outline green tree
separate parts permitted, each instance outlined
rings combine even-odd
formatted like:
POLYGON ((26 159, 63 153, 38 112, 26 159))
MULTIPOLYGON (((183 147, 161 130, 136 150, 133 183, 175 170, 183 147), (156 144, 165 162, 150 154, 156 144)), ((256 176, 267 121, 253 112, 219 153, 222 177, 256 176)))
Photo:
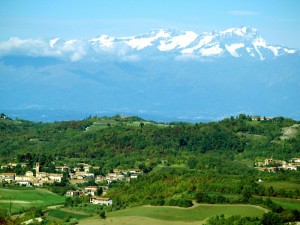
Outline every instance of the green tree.
POLYGON ((272 212, 268 212, 270 213, 265 213, 263 216, 262 220, 261 221, 263 225, 281 225, 283 224, 281 218, 276 214, 272 212))
POLYGON ((99 213, 100 218, 102 219, 106 219, 106 214, 104 210, 101 210, 99 213))

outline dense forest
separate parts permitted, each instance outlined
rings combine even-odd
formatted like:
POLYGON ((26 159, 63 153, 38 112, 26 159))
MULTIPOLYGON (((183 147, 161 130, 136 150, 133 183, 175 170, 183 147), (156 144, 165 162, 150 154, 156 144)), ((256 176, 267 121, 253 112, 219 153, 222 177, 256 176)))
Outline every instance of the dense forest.
MULTIPOLYGON (((119 167, 136 167, 143 163, 153 167, 161 163, 176 164, 186 163, 195 157, 197 162, 194 166, 199 168, 203 166, 212 166, 209 160, 219 153, 230 160, 239 159, 239 161, 246 159, 254 161, 260 158, 273 157, 279 159, 288 160, 294 157, 299 157, 300 149, 300 134, 298 133, 292 138, 282 141, 283 128, 299 123, 291 119, 279 117, 268 120, 254 121, 248 116, 242 114, 237 117, 226 118, 219 122, 201 123, 192 124, 179 122, 164 124, 146 121, 136 117, 123 117, 117 116, 109 118, 90 117, 80 121, 71 121, 48 123, 36 123, 18 119, 12 120, 2 114, 0 121, 0 153, 3 163, 15 158, 19 162, 24 162, 32 164, 38 161, 43 165, 47 165, 54 161, 58 163, 72 160, 77 161, 88 161, 103 168, 108 169, 119 167)), ((212 161, 219 160, 218 164, 227 162, 218 157, 212 161)))
MULTIPOLYGON (((175 205, 185 207, 191 206, 195 201, 201 203, 246 203, 262 205, 270 209, 273 214, 266 215, 284 222, 300 219, 299 210, 283 207, 273 202, 270 198, 278 197, 296 199, 300 198, 300 188, 291 188, 287 189, 261 185, 258 180, 269 182, 285 182, 300 185, 300 171, 281 170, 273 173, 260 171, 254 168, 255 163, 271 157, 289 162, 293 158, 300 158, 300 134, 299 121, 280 117, 273 118, 253 117, 242 114, 236 117, 226 118, 218 122, 200 123, 191 124, 182 122, 160 123, 144 120, 138 117, 89 117, 80 121, 70 121, 47 123, 39 123, 16 119, 12 119, 1 113, 0 126, 0 158, 3 164, 11 162, 25 163, 30 167, 38 162, 45 168, 50 168, 54 165, 75 165, 79 162, 85 162, 101 168, 94 173, 103 175, 115 168, 140 168, 145 173, 129 183, 117 182, 111 183, 108 195, 113 199, 114 205, 107 210, 116 210, 128 207, 147 204, 156 205, 175 205)), ((218 217, 210 219, 209 224, 222 224, 231 220, 244 220, 237 217, 226 219, 222 217, 218 217)), ((17 172, 21 173, 27 170, 19 167, 17 172)))

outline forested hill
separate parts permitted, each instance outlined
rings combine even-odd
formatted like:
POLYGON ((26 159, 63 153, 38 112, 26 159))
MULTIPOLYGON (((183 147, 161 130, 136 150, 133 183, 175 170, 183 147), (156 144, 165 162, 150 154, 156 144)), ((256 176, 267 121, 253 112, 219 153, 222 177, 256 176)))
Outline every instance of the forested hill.
POLYGON ((78 121, 69 121, 49 123, 38 123, 18 119, 14 120, 1 113, 0 126, 0 157, 3 162, 17 161, 32 164, 38 161, 43 165, 48 166, 54 161, 58 163, 87 162, 99 166, 106 171, 116 167, 123 168, 132 168, 137 167, 152 168, 163 163, 169 165, 190 163, 190 167, 199 168, 205 164, 211 165, 203 162, 210 160, 214 163, 226 163, 218 157, 221 155, 231 161, 237 159, 251 162, 271 156, 278 159, 289 160, 300 155, 300 136, 299 127, 294 125, 300 121, 278 117, 270 119, 246 116, 242 114, 237 117, 226 118, 218 122, 188 124, 190 123, 158 123, 144 120, 137 117, 123 117, 119 116, 109 117, 91 117, 78 121))

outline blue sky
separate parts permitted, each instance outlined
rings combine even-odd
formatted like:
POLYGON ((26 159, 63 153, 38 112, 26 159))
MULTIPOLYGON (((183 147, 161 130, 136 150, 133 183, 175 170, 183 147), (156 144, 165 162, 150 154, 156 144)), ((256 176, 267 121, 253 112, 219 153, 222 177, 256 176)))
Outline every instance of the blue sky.
POLYGON ((0 40, 6 40, 11 37, 30 38, 51 38, 60 37, 65 38, 86 39, 105 34, 116 36, 126 36, 144 33, 152 29, 175 27, 185 30, 191 30, 199 33, 207 31, 219 30, 246 25, 256 27, 264 38, 271 44, 281 44, 290 47, 300 48, 300 0, 198 0, 86 0, 9 0, 2 0, 0 3, 0 40))

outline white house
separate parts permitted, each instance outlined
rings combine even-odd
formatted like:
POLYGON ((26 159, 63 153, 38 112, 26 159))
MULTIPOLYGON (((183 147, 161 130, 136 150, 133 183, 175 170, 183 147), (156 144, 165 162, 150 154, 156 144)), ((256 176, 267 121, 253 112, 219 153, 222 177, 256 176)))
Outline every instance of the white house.
POLYGON ((97 186, 86 186, 84 190, 85 194, 89 195, 90 193, 91 196, 95 196, 97 192, 98 188, 97 186))
POLYGON ((109 198, 105 198, 91 197, 90 199, 90 203, 95 204, 107 205, 107 206, 112 204, 112 200, 109 198))
POLYGON ((33 172, 31 171, 26 171, 25 176, 32 177, 33 177, 33 172))
POLYGON ((4 173, 0 174, 0 179, 1 181, 5 181, 9 183, 12 183, 14 181, 16 174, 17 173, 4 173))
POLYGON ((300 158, 292 158, 292 162, 293 161, 296 163, 300 163, 300 158))
POLYGON ((63 174, 49 174, 48 176, 50 180, 56 181, 57 182, 61 182, 62 178, 63 178, 63 174))
POLYGON ((135 174, 131 174, 130 177, 132 179, 137 179, 139 174, 133 173, 135 174))

